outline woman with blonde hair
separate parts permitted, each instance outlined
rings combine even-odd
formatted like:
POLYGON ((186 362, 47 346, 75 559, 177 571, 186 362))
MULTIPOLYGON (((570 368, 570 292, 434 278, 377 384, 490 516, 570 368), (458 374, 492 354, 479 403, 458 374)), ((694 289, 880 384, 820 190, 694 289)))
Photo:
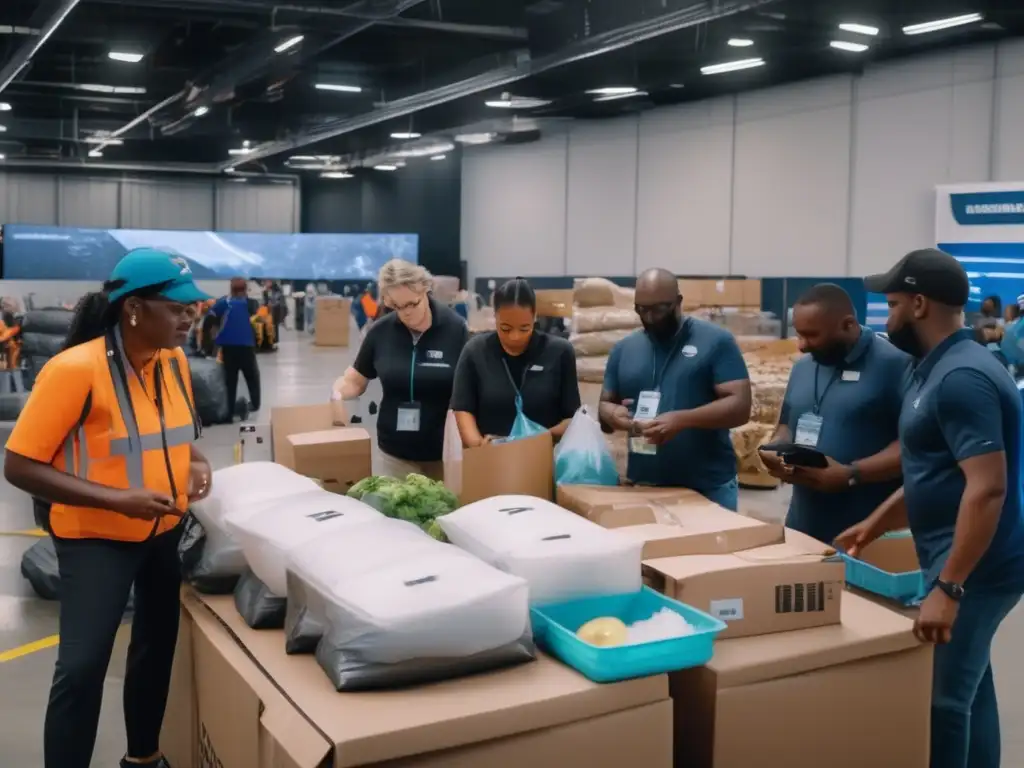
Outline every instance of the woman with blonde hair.
POLYGON ((378 445, 375 474, 402 477, 411 472, 417 472, 438 480, 443 479, 442 449, 445 423, 451 397, 456 364, 469 335, 465 321, 455 312, 431 298, 432 276, 424 267, 394 258, 381 268, 378 279, 378 296, 381 304, 391 311, 371 324, 353 363, 334 384, 334 399, 352 400, 362 396, 371 380, 379 377, 383 393, 377 425, 378 445))

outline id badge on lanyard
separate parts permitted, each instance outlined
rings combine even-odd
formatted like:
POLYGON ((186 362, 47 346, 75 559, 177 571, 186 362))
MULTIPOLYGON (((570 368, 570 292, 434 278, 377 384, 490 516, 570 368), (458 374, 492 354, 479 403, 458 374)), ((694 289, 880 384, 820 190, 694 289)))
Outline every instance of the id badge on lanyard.
POLYGON ((421 405, 415 401, 414 392, 414 380, 416 361, 416 347, 414 343, 412 352, 410 368, 410 384, 409 389, 410 397, 408 402, 399 404, 397 408, 396 431, 401 432, 411 433, 420 431, 421 421, 421 405))
POLYGON ((629 439, 629 449, 631 453, 643 455, 656 455, 658 447, 644 438, 641 432, 644 423, 655 419, 659 413, 661 397, 660 386, 678 344, 678 339, 672 344, 659 377, 657 370, 657 362, 652 343, 652 356, 654 360, 652 374, 654 389, 641 391, 638 395, 635 406, 634 421, 637 425, 629 439))
POLYGON ((837 379, 841 377, 845 381, 857 379, 848 378, 847 373, 838 371, 834 372, 819 399, 818 390, 818 380, 819 368, 815 368, 814 398, 813 411, 801 415, 798 419, 794 441, 798 445, 816 449, 818 445, 823 427, 824 421, 820 413, 822 405, 830 389, 837 379))

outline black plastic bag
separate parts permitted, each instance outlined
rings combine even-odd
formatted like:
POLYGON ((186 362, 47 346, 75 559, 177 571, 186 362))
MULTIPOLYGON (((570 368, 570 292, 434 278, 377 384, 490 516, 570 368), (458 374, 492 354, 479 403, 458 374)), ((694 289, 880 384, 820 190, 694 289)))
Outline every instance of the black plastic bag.
POLYGON ((274 595, 250 570, 238 580, 234 593, 234 602, 241 616, 248 626, 253 629, 281 629, 284 625, 286 610, 286 598, 274 595))
POLYGON ((30 547, 23 555, 21 562, 21 573, 28 581, 37 595, 46 600, 57 600, 59 596, 59 584, 60 580, 57 557, 54 545, 51 537, 42 538, 30 547))
POLYGON ((60 336, 62 340, 69 332, 74 314, 73 310, 59 309, 40 309, 27 311, 21 323, 22 333, 45 334, 56 336, 60 336))
POLYGON ((23 354, 34 357, 41 357, 50 358, 62 351, 65 341, 65 335, 59 335, 35 332, 23 332, 21 336, 23 354))
POLYGON ((338 691, 362 691, 400 688, 436 682, 479 673, 534 660, 537 655, 531 632, 528 627, 523 636, 512 643, 468 657, 428 658, 413 659, 391 664, 367 661, 360 652, 354 652, 342 643, 333 641, 330 629, 321 639, 316 650, 317 661, 338 691))
POLYGON ((201 593, 215 595, 225 595, 233 593, 239 581, 239 575, 218 573, 213 572, 208 561, 203 557, 207 541, 205 530, 199 520, 191 512, 184 518, 182 535, 177 549, 181 563, 183 580, 201 593))
POLYGON ((189 362, 191 371, 194 398, 200 420, 204 426, 232 422, 233 416, 228 410, 226 382, 222 364, 208 358, 190 358, 189 362))
POLYGON ((286 573, 288 592, 284 625, 285 635, 285 649, 287 654, 307 654, 314 653, 321 638, 326 630, 325 605, 321 594, 289 569, 286 573))

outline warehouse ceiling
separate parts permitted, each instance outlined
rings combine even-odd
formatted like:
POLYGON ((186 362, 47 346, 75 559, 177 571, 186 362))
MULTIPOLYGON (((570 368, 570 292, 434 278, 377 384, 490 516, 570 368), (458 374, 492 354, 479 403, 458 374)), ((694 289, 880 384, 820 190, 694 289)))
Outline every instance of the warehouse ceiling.
POLYGON ((860 71, 867 63, 921 51, 1024 34, 1024 3, 1002 0, 448 0, 2 0, 0 10, 0 152, 6 165, 66 165, 227 173, 304 173, 339 178, 360 167, 399 168, 443 156, 468 143, 529 140, 567 120, 606 118, 643 109, 828 74, 860 71))

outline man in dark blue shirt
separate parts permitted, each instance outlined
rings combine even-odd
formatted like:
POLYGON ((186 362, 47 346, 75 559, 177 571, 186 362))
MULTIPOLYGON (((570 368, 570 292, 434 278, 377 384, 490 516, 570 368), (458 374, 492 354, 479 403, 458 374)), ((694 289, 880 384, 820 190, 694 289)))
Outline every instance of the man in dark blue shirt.
POLYGON ((940 251, 929 249, 910 253, 886 274, 865 278, 868 291, 886 294, 889 306, 888 335, 894 344, 920 360, 905 397, 899 423, 904 488, 870 518, 839 537, 840 545, 855 552, 885 531, 909 525, 929 590, 914 629, 920 640, 936 644, 932 701, 931 762, 932 768, 998 768, 1000 761, 1000 730, 990 654, 993 637, 1004 618, 1017 605, 1024 590, 1024 529, 1020 478, 1022 411, 1021 396, 1007 373, 987 350, 973 341, 973 332, 963 328, 962 311, 969 294, 969 280, 959 261, 940 251))
POLYGON ((751 394, 748 372, 734 337, 723 328, 695 318, 681 316, 682 299, 675 276, 662 268, 644 271, 636 283, 635 309, 645 327, 617 343, 608 357, 600 406, 600 419, 606 429, 630 432, 627 478, 637 484, 688 487, 701 493, 714 502, 735 512, 738 505, 736 460, 728 430, 746 423, 750 418, 751 394))
POLYGON ((851 526, 868 518, 900 485, 898 423, 911 357, 858 323, 850 295, 838 285, 825 283, 813 287, 796 302, 792 316, 801 351, 808 354, 793 365, 773 443, 796 443, 813 448, 828 457, 828 467, 822 469, 785 465, 776 453, 761 453, 771 474, 794 485, 786 526, 828 543, 851 526))
POLYGON ((230 296, 219 298, 210 311, 220 319, 221 327, 215 342, 220 346, 226 382, 229 413, 234 415, 239 374, 243 374, 249 395, 251 410, 259 410, 261 401, 261 390, 259 370, 255 347, 255 337, 252 326, 246 279, 240 277, 231 279, 230 296))

